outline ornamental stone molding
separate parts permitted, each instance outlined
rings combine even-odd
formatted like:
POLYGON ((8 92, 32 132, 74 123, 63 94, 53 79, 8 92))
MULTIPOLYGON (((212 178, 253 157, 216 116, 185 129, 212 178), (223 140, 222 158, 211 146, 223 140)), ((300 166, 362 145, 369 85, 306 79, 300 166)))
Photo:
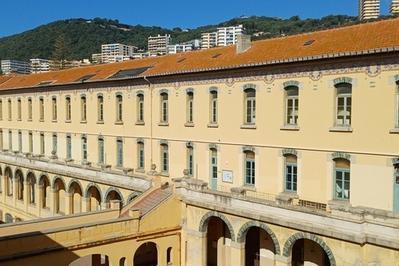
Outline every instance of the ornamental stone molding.
POLYGON ((397 75, 395 75, 394 78, 395 82, 399 82, 399 74, 397 75))
POLYGON ((282 155, 285 156, 291 155, 298 156, 298 154, 297 150, 289 148, 284 149, 282 151, 282 155))
POLYGON ((291 80, 287 81, 283 83, 283 87, 285 88, 289 87, 294 86, 299 88, 299 82, 294 80, 291 80))
POLYGON ((114 191, 118 194, 119 194, 121 204, 122 204, 123 207, 124 203, 124 199, 122 194, 118 188, 114 187, 109 187, 103 195, 103 202, 105 203, 107 198, 110 192, 114 191))
POLYGON ((326 253, 328 258, 329 258, 330 264, 332 266, 337 266, 334 255, 333 255, 332 251, 328 246, 322 239, 315 235, 310 233, 299 232, 289 237, 284 246, 283 252, 283 256, 288 257, 290 257, 292 248, 296 241, 302 239, 307 239, 315 242, 321 246, 322 248, 326 253))
POLYGON ((347 153, 341 152, 334 152, 331 156, 333 160, 340 159, 344 159, 350 161, 351 159, 351 155, 347 153))
POLYGON ((235 236, 233 227, 228 219, 222 214, 216 211, 209 211, 202 217, 200 222, 199 225, 199 231, 204 233, 207 232, 208 223, 209 221, 212 217, 216 217, 220 219, 225 223, 228 228, 230 235, 231 240, 234 241, 235 241, 235 236))
POLYGON ((95 183, 89 183, 86 188, 83 195, 84 198, 88 198, 90 197, 89 195, 89 191, 91 187, 94 187, 98 190, 101 201, 103 197, 102 194, 102 192, 99 186, 95 183))
POLYGON ((73 183, 77 183, 80 188, 82 192, 83 195, 83 189, 82 191, 83 186, 81 184, 79 180, 75 179, 71 179, 68 184, 66 190, 67 188, 67 192, 70 193, 72 193, 73 195, 74 191, 71 191, 71 187, 73 183))
POLYGON ((264 223, 263 223, 256 221, 250 221, 246 223, 240 228, 240 229, 237 235, 237 242, 240 243, 244 243, 246 239, 246 235, 248 231, 251 227, 258 227, 264 230, 269 235, 273 242, 275 251, 275 254, 280 255, 280 246, 277 238, 273 231, 269 228, 269 226, 264 223))
POLYGON ((214 86, 213 86, 209 88, 209 92, 218 92, 218 87, 214 86))
POLYGON ((346 83, 351 84, 353 83, 353 79, 349 77, 339 77, 341 78, 337 78, 333 80, 334 85, 337 85, 342 83, 346 83))
POLYGON ((242 89, 244 90, 242 91, 244 91, 248 89, 252 89, 256 90, 256 86, 257 85, 253 84, 249 83, 251 84, 245 84, 242 89))
POLYGON ((57 180, 61 180, 61 181, 64 185, 65 191, 66 189, 66 183, 64 178, 60 176, 55 176, 55 179, 54 177, 53 181, 51 185, 51 188, 56 189, 55 184, 57 180))
POLYGON ((243 146, 242 149, 243 152, 255 152, 255 147, 251 146, 243 146))

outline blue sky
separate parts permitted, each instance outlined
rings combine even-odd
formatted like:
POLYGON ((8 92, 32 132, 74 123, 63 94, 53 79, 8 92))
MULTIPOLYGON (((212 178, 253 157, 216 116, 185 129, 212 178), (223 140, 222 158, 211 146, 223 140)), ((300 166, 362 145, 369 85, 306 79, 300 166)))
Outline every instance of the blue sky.
MULTIPOLYGON (((15 1, 2 1, 0 8, 0 37, 15 34, 56 20, 70 18, 89 18, 100 17, 116 19, 123 23, 135 25, 136 24, 160 26, 170 28, 176 27, 189 28, 221 22, 242 15, 260 15, 287 18, 298 14, 302 18, 316 18, 331 14, 338 14, 357 15, 358 0, 196 0, 192 1, 182 0, 138 0, 20 0, 15 1)), ((390 0, 382 0, 382 13, 387 14, 390 0)))

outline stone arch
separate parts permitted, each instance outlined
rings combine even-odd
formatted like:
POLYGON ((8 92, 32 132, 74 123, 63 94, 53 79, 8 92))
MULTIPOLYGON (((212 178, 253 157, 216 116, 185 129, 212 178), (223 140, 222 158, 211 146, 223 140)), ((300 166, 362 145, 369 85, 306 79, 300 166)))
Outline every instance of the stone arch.
POLYGON ((41 175, 40 173, 39 184, 39 185, 43 185, 44 178, 45 180, 46 178, 49 183, 50 186, 51 184, 50 179, 48 175, 43 173, 41 175))
POLYGON ((107 203, 107 198, 109 194, 113 191, 115 191, 119 196, 120 197, 122 206, 124 205, 124 199, 122 194, 118 188, 113 187, 109 187, 105 193, 104 194, 103 198, 103 202, 107 203))
POLYGON ((73 183, 78 183, 76 184, 80 187, 81 191, 83 191, 82 187, 83 187, 80 182, 79 180, 73 179, 71 180, 70 180, 67 186, 67 192, 70 193, 71 193, 71 187, 73 183))
POLYGON ((22 178, 23 182, 25 179, 24 174, 22 169, 20 168, 16 168, 14 173, 14 177, 15 179, 17 178, 17 174, 19 174, 22 178))
POLYGON ((206 232, 207 230, 207 226, 210 219, 210 218, 215 217, 220 218, 227 226, 228 227, 232 242, 233 241, 235 241, 235 236, 233 227, 229 220, 222 214, 216 211, 210 211, 204 215, 201 220, 199 224, 199 231, 202 232, 206 232))
POLYGON ((89 183, 86 187, 86 188, 83 193, 83 197, 88 198, 89 196, 89 191, 91 187, 95 187, 98 191, 100 195, 100 199, 103 199, 102 191, 98 185, 99 184, 93 183, 89 183))
POLYGON ((9 176, 12 180, 13 176, 13 172, 10 166, 6 166, 4 171, 4 175, 5 175, 9 174, 8 178, 9 176))
POLYGON ((240 229, 237 236, 237 242, 240 243, 244 243, 245 241, 246 235, 248 231, 251 227, 258 227, 262 229, 268 233, 272 240, 274 244, 275 250, 275 254, 280 255, 280 247, 279 242, 276 236, 269 226, 263 223, 255 221, 250 221, 246 223, 240 228, 240 229))
POLYGON ((57 180, 60 180, 63 184, 65 188, 67 188, 66 185, 65 179, 64 178, 59 176, 55 176, 51 184, 51 188, 54 189, 55 189, 55 184, 57 180))
POLYGON ((302 239, 307 239, 315 242, 320 245, 320 246, 326 253, 328 258, 329 258, 331 266, 335 266, 337 265, 333 254, 332 251, 326 243, 322 239, 315 235, 310 233, 299 232, 290 236, 285 243, 283 251, 283 256, 288 257, 290 256, 292 249, 293 246, 297 240, 302 239))
POLYGON ((28 177, 32 177, 34 179, 35 183, 37 182, 37 178, 35 173, 32 171, 27 171, 26 175, 26 179, 28 179, 28 177))

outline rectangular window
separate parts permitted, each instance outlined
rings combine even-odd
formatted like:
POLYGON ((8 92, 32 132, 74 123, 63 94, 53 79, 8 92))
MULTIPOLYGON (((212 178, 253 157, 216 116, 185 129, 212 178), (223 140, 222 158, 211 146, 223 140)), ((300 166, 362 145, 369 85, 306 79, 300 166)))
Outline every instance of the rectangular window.
POLYGON ((256 114, 256 93, 255 89, 247 89, 244 91, 245 95, 245 123, 248 124, 255 124, 256 114))
POLYGON ((86 121, 87 117, 87 103, 86 98, 87 97, 83 96, 81 98, 81 121, 84 122, 86 121))
POLYGON ((0 130, 0 150, 3 150, 3 130, 0 130))
POLYGON ((22 114, 21 115, 22 111, 21 108, 22 110, 21 103, 21 99, 18 99, 17 106, 17 112, 18 120, 21 120, 22 114))
POLYGON ((56 156, 57 154, 58 145, 57 134, 54 133, 52 136, 52 155, 56 156))
POLYGON ((122 167, 123 165, 123 140, 118 138, 117 141, 117 165, 118 167, 122 167))
POLYGON ((22 132, 20 131, 18 131, 18 149, 21 154, 23 149, 22 144, 22 132))
POLYGON ((245 153, 245 185, 251 185, 251 186, 255 185, 255 155, 253 152, 249 152, 249 151, 245 153))
POLYGON ((161 169, 162 173, 168 173, 169 171, 169 158, 168 149, 168 145, 164 144, 162 144, 161 147, 161 169))
POLYGON ((211 163, 210 161, 211 167, 211 177, 213 180, 217 180, 218 176, 217 158, 217 150, 215 149, 211 149, 211 163))
POLYGON ((32 109, 32 99, 30 98, 28 98, 28 107, 27 105, 28 109, 28 120, 31 121, 32 119, 32 112, 33 114, 32 109))
POLYGON ((159 96, 161 96, 161 107, 160 105, 161 111, 161 123, 167 123, 168 121, 168 95, 167 93, 163 93, 159 96))
POLYGON ((28 136, 29 146, 29 153, 31 153, 32 155, 33 151, 33 133, 31 132, 29 132, 29 138, 28 136))
POLYGON ((11 121, 12 119, 12 103, 10 98, 8 101, 8 120, 11 121))
POLYGON ((45 153, 45 140, 44 133, 40 133, 40 155, 44 155, 45 153))
POLYGON ((286 164, 285 175, 286 173, 285 187, 286 191, 292 192, 296 192, 297 190, 297 166, 296 164, 288 163, 286 164))
POLYGON ((210 120, 211 124, 217 124, 218 122, 218 95, 217 91, 212 91, 210 94, 210 120))
POLYGON ((188 92, 186 97, 187 115, 187 123, 193 123, 193 112, 194 96, 193 92, 188 92))
POLYGON ((349 169, 336 169, 335 172, 335 197, 338 199, 348 200, 350 196, 350 173, 349 169))
POLYGON ((99 138, 98 141, 98 163, 100 164, 104 164, 105 162, 105 155, 104 144, 104 140, 103 138, 99 138))
POLYGON ((52 120, 55 121, 57 120, 57 99, 58 98, 54 97, 52 99, 52 120))
POLYGON ((40 121, 44 121, 44 100, 45 99, 41 98, 39 100, 39 119, 40 121))
POLYGON ((351 126, 351 116, 352 102, 351 85, 349 84, 344 83, 336 86, 337 91, 336 106, 337 110, 336 111, 336 126, 347 127, 351 126))
POLYGON ((137 122, 144 122, 144 95, 142 94, 138 94, 137 97, 137 122))
POLYGON ((70 97, 66 97, 66 121, 70 121, 71 119, 71 99, 70 97))
POLYGON ((193 147, 187 147, 187 164, 188 176, 193 176, 194 166, 194 158, 193 147))
POLYGON ((82 160, 83 162, 87 161, 87 138, 84 134, 81 139, 82 145, 82 160))
POLYGON ((294 125, 294 126, 298 124, 298 119, 299 101, 298 94, 299 92, 298 87, 294 86, 290 86, 285 88, 286 94, 286 122, 285 120, 286 125, 294 125))
POLYGON ((117 95, 116 98, 116 121, 119 122, 123 121, 123 100, 122 95, 117 95))
POLYGON ((138 151, 138 169, 144 169, 145 165, 145 157, 144 144, 143 142, 139 142, 137 143, 138 151))
POLYGON ((72 157, 72 142, 71 135, 68 134, 66 137, 66 159, 71 159, 72 157))
POLYGON ((98 115, 98 122, 103 122, 104 120, 104 104, 103 97, 102 95, 98 95, 97 98, 97 103, 98 107, 97 105, 98 111, 97 109, 98 115))
POLYGON ((12 132, 10 129, 8 132, 8 136, 9 140, 8 138, 9 146, 9 151, 13 151, 13 147, 12 143, 13 145, 12 141, 13 143, 12 138, 12 132))

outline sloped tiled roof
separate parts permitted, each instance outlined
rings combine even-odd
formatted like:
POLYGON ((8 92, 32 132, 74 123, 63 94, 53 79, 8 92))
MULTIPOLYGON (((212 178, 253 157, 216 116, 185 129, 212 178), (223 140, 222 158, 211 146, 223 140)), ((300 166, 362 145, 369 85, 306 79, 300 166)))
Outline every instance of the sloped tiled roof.
POLYGON ((86 76, 91 76, 85 82, 105 80, 124 70, 135 73, 134 69, 140 69, 135 77, 145 77, 216 70, 299 61, 315 60, 326 58, 395 51, 399 51, 399 18, 391 19, 327 30, 253 42, 251 49, 237 55, 235 46, 221 47, 172 55, 153 57, 110 64, 90 66, 30 75, 18 75, 10 77, 0 77, 0 90, 4 90, 37 86, 42 82, 47 82, 51 81, 51 85, 75 83, 86 76))

